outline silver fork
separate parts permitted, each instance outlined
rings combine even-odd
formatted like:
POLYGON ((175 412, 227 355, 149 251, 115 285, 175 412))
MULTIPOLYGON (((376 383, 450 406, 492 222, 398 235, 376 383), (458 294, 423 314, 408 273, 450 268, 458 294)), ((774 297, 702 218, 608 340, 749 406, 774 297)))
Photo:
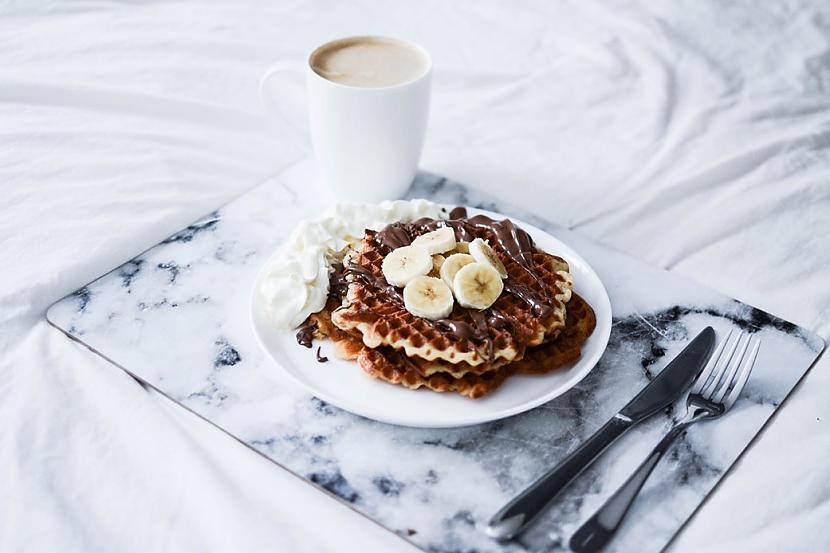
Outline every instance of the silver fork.
POLYGON ((718 418, 731 408, 741 393, 754 365, 760 345, 760 339, 744 332, 735 335, 731 332, 722 340, 708 362, 695 381, 688 396, 686 413, 671 429, 636 470, 605 504, 572 536, 569 546, 577 553, 592 553, 600 550, 613 536, 648 477, 674 440, 691 425, 700 421, 718 418))

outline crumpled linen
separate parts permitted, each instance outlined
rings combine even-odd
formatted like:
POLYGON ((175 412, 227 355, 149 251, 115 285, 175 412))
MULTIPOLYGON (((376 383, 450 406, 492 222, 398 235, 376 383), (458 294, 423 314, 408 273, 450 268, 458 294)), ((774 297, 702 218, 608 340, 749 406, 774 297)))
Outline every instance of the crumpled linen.
MULTIPOLYGON (((431 51, 435 65, 433 103, 422 167, 473 185, 616 247, 830 337, 830 7, 820 2, 563 2, 263 3, 248 1, 228 3, 10 3, 0 6, 0 341, 0 551, 178 551, 182 550, 409 551, 411 546, 258 456, 205 422, 179 409, 53 329, 41 318, 50 303, 281 170, 304 154, 303 135, 265 112, 256 99, 257 79, 271 61, 297 58, 330 37, 369 32, 414 39, 431 51)), ((830 364, 825 355, 672 546, 676 551, 769 552, 830 550, 830 429, 830 364)))

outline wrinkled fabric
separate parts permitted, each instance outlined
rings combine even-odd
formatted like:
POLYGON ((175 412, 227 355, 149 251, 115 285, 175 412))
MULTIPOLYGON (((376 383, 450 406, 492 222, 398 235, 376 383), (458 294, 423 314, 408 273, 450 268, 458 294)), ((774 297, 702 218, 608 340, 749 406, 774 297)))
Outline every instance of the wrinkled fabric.
MULTIPOLYGON (((387 34, 418 41, 432 53, 435 67, 433 102, 422 167, 474 186, 648 261, 830 337, 830 5, 825 2, 619 1, 615 2, 226 2, 222 3, 8 2, 0 4, 0 341, 0 551, 260 551, 410 551, 410 545, 246 449, 212 426, 178 408, 48 326, 42 318, 47 305, 285 168, 307 151, 301 107, 285 87, 287 123, 266 113, 257 100, 258 78, 272 61, 301 58, 312 47, 332 37, 361 33, 387 34)), ((742 552, 817 551, 830 549, 830 401, 830 361, 824 356, 672 546, 677 551, 742 552)))

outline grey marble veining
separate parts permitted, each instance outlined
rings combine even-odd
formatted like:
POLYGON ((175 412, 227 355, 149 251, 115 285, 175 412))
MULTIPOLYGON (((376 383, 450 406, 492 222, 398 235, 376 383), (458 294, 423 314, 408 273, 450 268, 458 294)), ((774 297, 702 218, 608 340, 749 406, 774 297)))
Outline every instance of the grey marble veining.
POLYGON ((796 326, 659 269, 647 265, 445 179, 422 173, 409 194, 451 204, 471 205, 519 217, 557 236, 580 252, 602 277, 611 298, 614 323, 608 348, 596 368, 572 391, 530 412, 503 420, 466 428, 438 430, 401 428, 357 417, 314 398, 285 377, 257 347, 248 318, 250 289, 258 268, 298 221, 320 210, 305 190, 310 169, 304 164, 255 189, 55 304, 48 312, 49 321, 147 383, 222 428, 281 465, 297 473, 418 546, 435 552, 488 551, 566 551, 568 537, 619 485, 669 427, 677 409, 670 409, 629 432, 570 488, 520 541, 502 547, 483 535, 482 525, 498 507, 586 438, 652 378, 702 328, 711 324, 720 334, 735 326, 761 335, 762 349, 754 372, 733 412, 718 421, 693 427, 661 462, 608 551, 652 552, 662 550, 709 493, 811 365, 824 346, 821 339, 796 326))

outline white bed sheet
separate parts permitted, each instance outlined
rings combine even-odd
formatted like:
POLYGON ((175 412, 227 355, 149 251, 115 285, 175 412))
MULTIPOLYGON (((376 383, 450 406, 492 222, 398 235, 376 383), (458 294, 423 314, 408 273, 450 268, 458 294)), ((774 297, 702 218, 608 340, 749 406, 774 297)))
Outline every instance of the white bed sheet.
MULTIPOLYGON (((436 71, 432 117, 422 165, 506 198, 647 261, 663 266, 830 337, 830 4, 818 2, 524 2, 252 2, 1 2, 0 7, 0 276, 0 551, 177 551, 181 550, 408 551, 410 546, 150 392, 46 325, 42 317, 48 304, 285 167, 304 153, 296 138, 261 109, 255 96, 258 77, 271 60, 296 58, 324 39, 347 34, 379 33, 416 39, 433 53, 436 71)), ((674 544, 675 551, 817 551, 830 549, 830 374, 826 355, 674 544)))

